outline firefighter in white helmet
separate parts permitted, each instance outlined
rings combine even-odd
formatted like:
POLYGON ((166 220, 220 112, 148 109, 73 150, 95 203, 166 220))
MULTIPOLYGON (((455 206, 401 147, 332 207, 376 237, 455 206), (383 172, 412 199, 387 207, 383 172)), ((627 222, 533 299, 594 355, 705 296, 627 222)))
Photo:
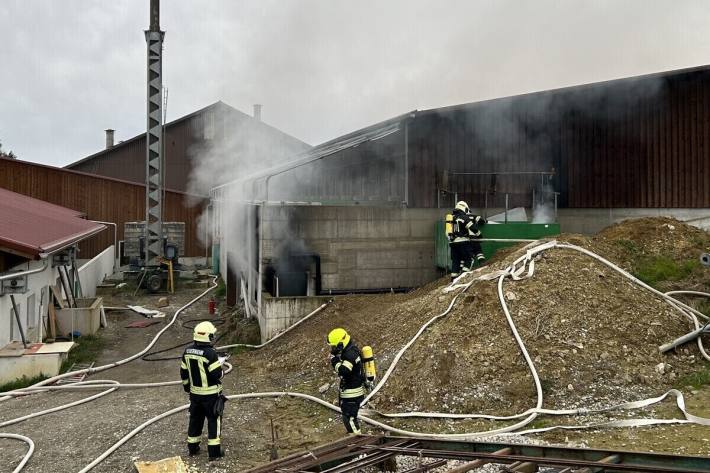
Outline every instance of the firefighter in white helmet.
POLYGON ((468 204, 464 201, 459 201, 452 213, 451 231, 448 235, 450 244, 452 265, 451 279, 455 279, 460 273, 472 270, 476 261, 481 265, 485 260, 479 240, 481 236, 480 227, 488 222, 481 216, 473 215, 470 210, 468 204))
POLYGON ((221 446, 221 422, 225 398, 222 393, 221 377, 223 377, 222 362, 213 346, 216 332, 215 326, 210 321, 202 321, 195 326, 193 336, 194 344, 185 349, 181 359, 180 374, 185 392, 189 392, 190 398, 188 433, 188 451, 191 456, 199 453, 202 431, 205 419, 207 419, 208 435, 208 452, 209 460, 215 460, 223 456, 223 450, 221 446))

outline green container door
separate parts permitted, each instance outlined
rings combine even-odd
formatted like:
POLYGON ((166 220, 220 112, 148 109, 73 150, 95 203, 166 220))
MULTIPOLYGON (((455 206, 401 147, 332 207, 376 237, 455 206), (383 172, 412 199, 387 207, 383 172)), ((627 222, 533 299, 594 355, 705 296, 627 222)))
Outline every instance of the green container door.
MULTIPOLYGON (((503 239, 526 239, 535 240, 555 236, 560 234, 560 226, 558 223, 542 224, 515 222, 513 223, 491 223, 487 224, 482 227, 482 238, 503 239)), ((436 223, 436 227, 435 236, 436 240, 435 247, 435 259, 437 267, 443 269, 450 270, 451 266, 450 252, 448 240, 445 233, 444 224, 443 220, 436 223)), ((518 244, 518 242, 481 242, 482 251, 487 259, 493 256, 498 249, 518 244)))

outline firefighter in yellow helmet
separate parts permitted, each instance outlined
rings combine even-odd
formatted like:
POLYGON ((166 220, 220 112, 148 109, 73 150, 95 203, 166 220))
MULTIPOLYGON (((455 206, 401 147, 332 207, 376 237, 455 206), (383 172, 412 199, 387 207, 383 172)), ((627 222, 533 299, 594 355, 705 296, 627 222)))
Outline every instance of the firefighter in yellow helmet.
POLYGON ((360 350, 351 339, 350 335, 342 328, 335 328, 327 335, 327 342, 331 350, 331 365, 340 378, 339 403, 342 413, 343 422, 348 433, 357 434, 361 433, 358 417, 358 413, 365 394, 365 386, 366 380, 363 368, 362 354, 360 350))
POLYGON ((188 434, 188 451, 191 456, 199 453, 203 425, 206 418, 208 429, 208 455, 210 461, 220 458, 224 454, 221 445, 221 422, 225 398, 222 393, 221 377, 223 377, 222 362, 213 346, 216 332, 215 326, 210 321, 202 321, 195 326, 193 336, 194 344, 186 348, 181 358, 180 374, 184 390, 190 394, 190 400, 188 434))
POLYGON ((452 232, 448 235, 450 244, 452 265, 452 269, 451 276, 452 280, 459 276, 461 272, 466 272, 472 270, 476 261, 481 266, 485 260, 479 240, 481 236, 481 232, 480 227, 488 222, 481 216, 474 215, 470 210, 468 204, 464 201, 459 201, 456 205, 452 213, 452 232))

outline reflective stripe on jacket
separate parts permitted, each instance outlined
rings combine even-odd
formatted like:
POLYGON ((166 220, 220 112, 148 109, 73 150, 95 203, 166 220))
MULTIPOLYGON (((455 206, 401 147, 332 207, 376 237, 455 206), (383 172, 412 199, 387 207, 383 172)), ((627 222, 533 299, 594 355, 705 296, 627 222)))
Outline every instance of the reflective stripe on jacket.
POLYGON ((332 364, 334 369, 340 378, 340 398, 353 398, 365 395, 365 379, 361 354, 360 349, 351 341, 343 350, 339 357, 335 357, 332 364))
POLYGON ((189 385, 189 389, 190 393, 198 395, 212 395, 222 392, 221 378, 223 374, 217 353, 211 345, 197 342, 195 344, 185 349, 181 359, 180 373, 183 385, 189 385))

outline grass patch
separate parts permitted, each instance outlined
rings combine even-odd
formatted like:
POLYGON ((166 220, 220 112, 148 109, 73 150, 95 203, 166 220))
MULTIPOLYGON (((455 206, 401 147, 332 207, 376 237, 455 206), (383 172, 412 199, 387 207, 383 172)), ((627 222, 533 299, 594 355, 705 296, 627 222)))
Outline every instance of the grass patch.
POLYGON ((687 386, 691 386, 696 389, 706 385, 710 385, 710 363, 706 363, 701 369, 697 371, 684 376, 677 381, 676 386, 679 390, 687 386))
POLYGON ((83 364, 90 363, 96 360, 96 359, 104 347, 105 342, 99 335, 85 335, 74 340, 78 344, 69 352, 68 357, 62 364, 60 371, 60 373, 64 373, 68 371, 74 363, 83 364))
POLYGON ((216 298, 222 298, 226 296, 226 285, 223 279, 219 277, 217 284, 218 284, 214 294, 216 298))
POLYGON ((8 383, 0 384, 0 392, 5 392, 24 388, 32 385, 44 380, 49 377, 45 375, 41 374, 34 377, 28 377, 23 375, 22 377, 8 383))
POLYGON ((704 301, 699 304, 697 310, 698 310, 702 313, 708 316, 710 316, 710 299, 705 299, 704 301))
POLYGON ((695 269, 699 265, 699 261, 691 260, 677 263, 670 258, 665 256, 644 259, 638 264, 634 275, 649 285, 653 286, 660 282, 667 281, 675 281, 683 279, 689 276, 695 269))
POLYGON ((554 390, 555 386, 555 382, 550 380, 545 379, 541 379, 540 381, 541 387, 543 394, 548 394, 554 390))
POLYGON ((631 254, 638 254, 639 252, 639 247, 634 241, 625 239, 621 239, 615 241, 616 244, 621 247, 626 251, 631 254))
POLYGON ((535 419, 529 426, 530 429, 537 429, 549 427, 553 425, 550 420, 544 419, 535 419))

